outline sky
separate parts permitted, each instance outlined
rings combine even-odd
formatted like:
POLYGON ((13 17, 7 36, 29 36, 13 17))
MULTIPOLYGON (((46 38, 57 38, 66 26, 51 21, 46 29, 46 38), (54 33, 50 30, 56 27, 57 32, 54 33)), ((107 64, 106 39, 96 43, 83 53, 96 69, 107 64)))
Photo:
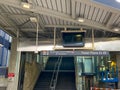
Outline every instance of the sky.
POLYGON ((120 10, 120 3, 119 3, 115 0, 92 0, 98 2, 105 5, 115 8, 120 10))

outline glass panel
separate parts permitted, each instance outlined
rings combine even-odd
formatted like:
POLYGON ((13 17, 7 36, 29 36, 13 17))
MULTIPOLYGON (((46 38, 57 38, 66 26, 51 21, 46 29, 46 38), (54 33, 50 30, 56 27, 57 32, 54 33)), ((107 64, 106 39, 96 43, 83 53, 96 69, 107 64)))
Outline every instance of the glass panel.
POLYGON ((0 36, 3 37, 4 35, 4 33, 1 29, 0 31, 0 36))
POLYGON ((9 36, 9 42, 12 42, 12 38, 13 37, 9 36))
POLYGON ((8 50, 8 53, 6 66, 8 67, 9 63, 10 54, 10 50, 8 50))
POLYGON ((7 53, 8 55, 7 51, 8 51, 5 47, 4 50, 3 55, 2 66, 6 66, 7 62, 7 53))
POLYGON ((78 73, 80 77, 83 71, 83 56, 78 56, 77 59, 78 69, 78 73))
POLYGON ((84 73, 92 73, 93 72, 92 67, 92 59, 90 58, 85 58, 84 61, 84 73))
POLYGON ((3 46, 0 47, 0 58, 1 56, 0 61, 0 66, 8 66, 8 63, 10 52, 9 50, 11 46, 11 43, 9 43, 9 39, 12 39, 12 37, 10 36, 5 32, 1 30, 0 31, 0 42, 3 46))
POLYGON ((7 34, 5 34, 5 40, 9 41, 7 40, 9 40, 9 35, 7 34))
POLYGON ((2 63, 2 57, 1 59, 2 55, 2 47, 0 47, 0 67, 2 63))

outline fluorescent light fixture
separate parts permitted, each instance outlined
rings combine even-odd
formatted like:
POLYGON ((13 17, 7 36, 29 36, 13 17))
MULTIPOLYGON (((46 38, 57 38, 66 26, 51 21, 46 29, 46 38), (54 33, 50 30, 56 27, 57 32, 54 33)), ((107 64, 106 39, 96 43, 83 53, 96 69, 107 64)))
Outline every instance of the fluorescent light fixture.
POLYGON ((120 0, 116 0, 116 1, 120 3, 120 0))
POLYGON ((84 22, 84 20, 85 19, 81 18, 76 19, 80 22, 84 22))
POLYGON ((35 17, 30 17, 30 21, 33 22, 37 22, 37 18, 35 17))
POLYGON ((32 5, 29 3, 25 2, 21 2, 22 7, 26 9, 28 9, 32 8, 32 5))
POLYGON ((113 30, 117 32, 120 30, 119 28, 114 28, 113 30))
POLYGON ((111 63, 113 61, 109 60, 108 62, 111 63))

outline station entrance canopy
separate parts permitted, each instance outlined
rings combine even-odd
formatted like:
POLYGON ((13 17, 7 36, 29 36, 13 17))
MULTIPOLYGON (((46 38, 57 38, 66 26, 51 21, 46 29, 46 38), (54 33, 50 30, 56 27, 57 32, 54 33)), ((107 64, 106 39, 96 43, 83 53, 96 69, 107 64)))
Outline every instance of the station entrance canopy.
POLYGON ((109 56, 109 52, 107 51, 42 51, 41 54, 43 56, 109 56))

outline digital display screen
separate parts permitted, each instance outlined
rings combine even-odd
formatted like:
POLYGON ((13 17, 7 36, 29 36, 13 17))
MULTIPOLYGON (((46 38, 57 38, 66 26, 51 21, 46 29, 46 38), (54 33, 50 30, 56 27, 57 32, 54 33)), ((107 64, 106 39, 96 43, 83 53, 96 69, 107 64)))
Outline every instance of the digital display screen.
POLYGON ((62 43, 64 47, 67 46, 72 46, 73 47, 78 46, 83 47, 85 43, 85 32, 62 32, 62 43))

